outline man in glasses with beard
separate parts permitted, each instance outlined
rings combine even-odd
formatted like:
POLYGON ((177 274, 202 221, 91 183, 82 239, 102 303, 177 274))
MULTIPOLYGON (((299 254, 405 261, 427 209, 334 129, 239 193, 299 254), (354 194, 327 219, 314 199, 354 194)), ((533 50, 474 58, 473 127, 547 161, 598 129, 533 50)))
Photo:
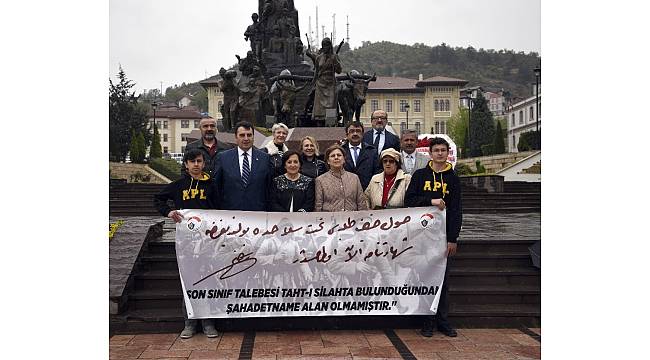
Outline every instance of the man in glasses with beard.
MULTIPOLYGON (((213 177, 216 157, 217 153, 230 148, 227 144, 218 143, 215 135, 217 130, 216 125, 216 120, 212 118, 202 118, 199 126, 202 138, 189 144, 185 147, 185 153, 192 149, 197 149, 202 152, 204 161, 204 171, 213 177)), ((182 175, 188 173, 184 163, 181 172, 182 175)))

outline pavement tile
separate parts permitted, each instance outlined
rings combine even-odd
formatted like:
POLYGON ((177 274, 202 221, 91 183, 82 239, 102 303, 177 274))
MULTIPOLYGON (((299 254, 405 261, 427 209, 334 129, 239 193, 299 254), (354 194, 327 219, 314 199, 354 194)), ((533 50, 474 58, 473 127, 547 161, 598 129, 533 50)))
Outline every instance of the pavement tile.
POLYGON ((212 359, 216 359, 235 360, 239 358, 239 350, 192 350, 188 360, 212 359))
POLYGON ((419 333, 419 329, 396 329, 393 331, 397 334, 399 338, 403 340, 412 339, 419 339, 423 338, 419 333))
POLYGON ((182 358, 187 359, 190 355, 190 350, 176 350, 172 351, 164 350, 160 350, 146 349, 137 359, 147 359, 170 358, 182 358))
POLYGON ((395 347, 391 345, 391 346, 364 347, 349 347, 350 351, 354 357, 360 356, 369 357, 381 358, 386 357, 400 357, 399 353, 395 347))
POLYGON ((243 333, 221 333, 223 334, 219 337, 220 341, 217 348, 219 350, 239 350, 243 341, 244 335, 243 333))
POLYGON ((463 335, 470 341, 476 343, 500 344, 505 345, 518 345, 520 344, 507 334, 497 333, 464 333, 463 335))
POLYGON ((504 351, 485 351, 483 352, 440 352, 436 354, 441 358, 439 359, 448 360, 510 360, 517 359, 513 355, 508 353, 504 351))
POLYGON ((187 339, 183 339, 178 337, 169 350, 217 350, 217 347, 221 341, 221 337, 213 338, 208 338, 203 334, 196 334, 191 338, 187 339))
POLYGON ((350 349, 346 346, 300 346, 302 356, 303 355, 319 355, 323 354, 332 355, 350 355, 350 349))
POLYGON ((253 351, 253 355, 300 355, 301 348, 295 344, 291 345, 284 344, 268 343, 261 343, 255 342, 253 351))
POLYGON ((254 360, 276 360, 278 356, 274 355, 257 355, 253 354, 251 358, 254 360))
POLYGON ((441 340, 403 340, 411 352, 430 352, 453 351, 457 351, 449 341, 441 340))
MULTIPOLYGON (((357 356, 353 356, 352 359, 355 360, 402 360, 402 358, 401 356, 397 357, 389 357, 391 358, 385 357, 373 357, 357 356)), ((436 360, 438 359, 437 357, 436 360)))
POLYGON ((458 351, 465 352, 477 352, 494 351, 503 350, 503 345, 481 343, 477 344, 470 341, 466 341, 464 342, 452 342, 452 344, 458 351))
POLYGON ((529 328, 529 330, 530 330, 541 336, 541 328, 529 328))
POLYGON ((276 360, 352 360, 352 356, 332 355, 278 355, 276 360))
POLYGON ((530 336, 526 334, 510 334, 509 336, 515 340, 515 341, 521 345, 526 346, 541 346, 541 343, 536 340, 530 336))
POLYGON ((307 341, 322 341, 322 337, 320 331, 283 331, 282 334, 283 336, 287 337, 293 341, 300 341, 298 342, 307 341))
POLYGON ((113 360, 124 359, 135 359, 146 350, 146 346, 133 346, 131 347, 121 347, 109 348, 109 359, 113 360))
POLYGON ((435 353, 426 352, 423 352, 419 353, 413 353, 414 356, 419 360, 441 360, 441 358, 435 353))
POLYGON ((322 339, 317 341, 299 341, 299 344, 301 347, 306 346, 324 346, 322 339))
POLYGON ((365 334, 365 336, 366 340, 371 347, 388 346, 392 346, 392 343, 385 334, 365 334))
POLYGON ((134 335, 115 335, 109 338, 109 346, 124 346, 136 336, 134 335))
POLYGON ((369 346, 365 336, 361 332, 357 331, 345 331, 330 330, 326 331, 321 331, 321 335, 323 342, 325 346, 349 345, 360 346, 369 346))
POLYGON ((174 342, 178 336, 178 334, 143 334, 139 335, 135 335, 133 339, 126 345, 131 346, 137 346, 160 345, 167 345, 171 346, 174 342))
POLYGON ((513 355, 516 355, 517 357, 521 357, 537 359, 541 358, 541 346, 504 346, 503 349, 513 355))

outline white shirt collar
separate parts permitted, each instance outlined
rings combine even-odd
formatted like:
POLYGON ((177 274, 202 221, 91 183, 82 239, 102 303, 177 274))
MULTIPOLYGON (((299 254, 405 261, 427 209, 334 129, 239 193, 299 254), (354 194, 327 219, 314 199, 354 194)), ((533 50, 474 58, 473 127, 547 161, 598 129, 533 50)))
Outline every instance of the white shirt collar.
POLYGON ((251 148, 246 151, 242 150, 241 148, 237 147, 238 151, 238 156, 241 157, 242 157, 244 152, 248 153, 249 159, 252 154, 252 148, 251 148))

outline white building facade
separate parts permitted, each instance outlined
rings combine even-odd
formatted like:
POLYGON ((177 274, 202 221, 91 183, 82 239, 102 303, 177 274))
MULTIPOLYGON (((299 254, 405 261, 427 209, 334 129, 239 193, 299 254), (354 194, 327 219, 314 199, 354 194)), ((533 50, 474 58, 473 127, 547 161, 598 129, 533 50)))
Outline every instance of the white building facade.
POLYGON ((534 131, 537 129, 537 121, 539 121, 539 129, 541 132, 541 86, 540 84, 539 103, 540 113, 537 112, 537 98, 534 90, 532 96, 516 103, 512 104, 505 113, 508 126, 507 136, 508 140, 508 152, 518 152, 517 145, 521 134, 525 132, 534 131))

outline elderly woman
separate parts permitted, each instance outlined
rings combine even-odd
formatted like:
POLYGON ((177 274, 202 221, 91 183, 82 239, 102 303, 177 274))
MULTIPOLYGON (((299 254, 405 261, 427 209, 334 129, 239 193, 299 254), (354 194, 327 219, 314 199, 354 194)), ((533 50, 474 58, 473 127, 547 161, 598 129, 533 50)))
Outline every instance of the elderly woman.
POLYGON ((401 168, 401 164, 400 153, 392 148, 384 149, 380 154, 380 161, 383 167, 383 172, 379 174, 374 175, 365 191, 368 201, 368 208, 373 209, 398 208, 404 207, 405 192, 409 185, 411 179, 411 175, 404 172, 401 168))
POLYGON ((357 175, 344 170, 343 166, 345 161, 343 148, 340 145, 334 144, 327 149, 325 153, 326 160, 329 167, 329 171, 315 179, 315 211, 333 212, 340 211, 349 211, 368 210, 368 208, 362 186, 357 175))
POLYGON ((273 179, 272 186, 270 193, 271 199, 271 211, 280 212, 311 212, 314 208, 314 179, 299 173, 301 166, 301 160, 299 154, 295 151, 291 150, 284 153, 282 157, 283 166, 286 172, 285 174, 278 176, 273 179))
POLYGON ((272 128, 273 140, 268 143, 260 150, 270 154, 270 162, 274 172, 273 177, 278 176, 284 173, 285 169, 282 165, 282 154, 289 150, 285 144, 289 129, 284 123, 276 123, 272 128))
POLYGON ((326 172, 327 172, 327 167, 324 161, 318 158, 320 156, 317 142, 313 136, 304 136, 301 141, 301 173, 312 178, 316 178, 326 172))

